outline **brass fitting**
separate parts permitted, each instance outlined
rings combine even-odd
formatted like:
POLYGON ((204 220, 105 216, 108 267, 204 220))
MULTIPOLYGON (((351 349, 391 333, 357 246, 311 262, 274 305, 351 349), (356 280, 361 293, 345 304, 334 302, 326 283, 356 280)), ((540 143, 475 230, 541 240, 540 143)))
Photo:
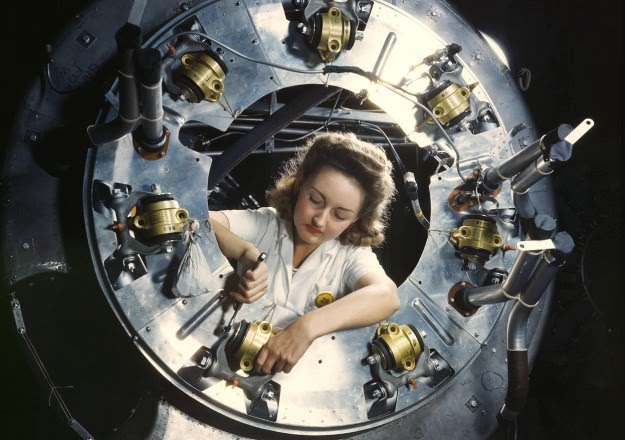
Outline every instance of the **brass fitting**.
POLYGON ((185 225, 189 215, 188 211, 184 208, 180 208, 178 202, 172 199, 166 199, 162 200, 157 200, 153 202, 143 203, 141 213, 136 215, 132 219, 132 223, 135 229, 141 233, 146 239, 154 239, 169 234, 179 234, 184 232, 185 225))
POLYGON ((205 100, 211 102, 217 101, 221 97, 224 90, 224 86, 225 72, 220 63, 207 53, 203 52, 194 52, 184 54, 180 59, 182 66, 174 75, 175 82, 180 88, 184 90, 184 95, 188 101, 196 103, 205 100))
POLYGON ((468 87, 461 87, 455 83, 449 83, 449 85, 426 102, 436 119, 443 125, 448 124, 468 111, 470 107, 470 103, 469 99, 471 91, 468 87))
POLYGON ((399 372, 406 371, 412 371, 415 367, 423 349, 423 345, 417 331, 410 325, 401 325, 394 323, 379 326, 376 331, 376 336, 372 344, 372 350, 380 356, 381 360, 381 365, 384 370, 388 370, 392 369, 399 372))
POLYGON ((490 258, 498 248, 503 247, 503 238, 499 235, 495 219, 482 215, 471 215, 466 217, 461 226, 451 230, 449 239, 458 249, 461 257, 469 262, 482 264, 490 258))
POLYGON ((246 321, 241 321, 229 342, 231 342, 227 348, 234 351, 234 359, 239 361, 239 366, 244 372, 248 372, 253 369, 255 360, 262 347, 268 342, 272 335, 272 327, 270 323, 266 321, 256 320, 248 324, 246 321), (241 343, 237 344, 238 340, 241 343))
POLYGON ((319 13, 320 21, 316 22, 320 24, 320 29, 315 29, 314 32, 319 32, 319 41, 316 47, 322 60, 325 62, 333 61, 341 51, 348 48, 350 40, 351 28, 351 23, 341 12, 338 8, 332 7, 325 13, 319 13))

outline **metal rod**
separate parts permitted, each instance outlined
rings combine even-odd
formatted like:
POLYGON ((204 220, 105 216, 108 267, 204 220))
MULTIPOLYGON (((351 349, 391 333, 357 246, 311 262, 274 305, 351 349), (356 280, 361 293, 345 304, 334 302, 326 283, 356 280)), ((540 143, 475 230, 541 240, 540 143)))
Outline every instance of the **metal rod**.
POLYGON ((220 304, 220 301, 227 296, 226 292, 223 290, 216 294, 188 321, 179 329, 176 335, 180 340, 184 339, 198 327, 220 304))

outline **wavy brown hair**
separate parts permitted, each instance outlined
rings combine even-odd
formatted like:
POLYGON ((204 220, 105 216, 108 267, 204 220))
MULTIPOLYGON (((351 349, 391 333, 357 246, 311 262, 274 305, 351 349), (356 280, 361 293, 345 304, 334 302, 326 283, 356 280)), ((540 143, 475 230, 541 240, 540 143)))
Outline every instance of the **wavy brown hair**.
POLYGON ((370 143, 358 139, 355 134, 348 132, 333 132, 314 136, 306 143, 305 148, 284 164, 275 185, 267 191, 266 196, 270 205, 276 209, 280 217, 289 220, 293 219, 294 209, 302 184, 317 173, 323 166, 329 166, 357 180, 364 190, 365 197, 363 206, 358 215, 357 221, 344 231, 339 237, 341 244, 368 245, 378 245, 382 243, 389 214, 387 209, 395 194, 395 187, 392 176, 392 164, 382 149, 370 143))

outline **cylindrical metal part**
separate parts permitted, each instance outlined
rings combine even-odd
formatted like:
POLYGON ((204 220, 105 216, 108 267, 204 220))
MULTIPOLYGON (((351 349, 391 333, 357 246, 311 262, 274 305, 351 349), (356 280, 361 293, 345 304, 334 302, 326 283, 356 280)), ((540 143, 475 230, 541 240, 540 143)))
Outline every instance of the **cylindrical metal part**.
POLYGON ((545 160, 543 157, 539 157, 534 163, 523 170, 523 171, 516 175, 512 181, 511 186, 513 191, 519 193, 526 193, 530 187, 546 176, 553 172, 552 164, 549 160, 545 160))
POLYGON ((503 294, 502 285, 498 284, 485 286, 468 288, 464 293, 465 302, 473 306, 478 307, 483 305, 494 304, 504 302, 509 299, 503 294))
POLYGON ((221 291, 216 294, 194 315, 180 328, 176 334, 178 339, 184 339, 192 332, 215 310, 220 306, 220 302, 226 295, 225 291, 221 291))
POLYGON ((500 415, 505 418, 512 416, 512 419, 518 415, 525 406, 529 389, 529 376, 528 355, 527 350, 508 350, 507 354, 508 366, 508 386, 504 406, 500 412, 500 415))
POLYGON ((138 51, 136 56, 137 68, 137 78, 139 85, 139 93, 141 105, 142 121, 140 128, 141 134, 142 146, 147 149, 154 148, 160 148, 165 135, 162 121, 163 117, 162 94, 161 84, 162 80, 161 63, 161 56, 159 50, 152 48, 145 48, 138 51))
POLYGON ((559 268, 564 262, 574 248, 574 241, 567 232, 559 232, 553 240, 556 248, 552 250, 545 251, 542 257, 527 283, 527 287, 520 297, 523 303, 532 306, 537 303, 545 290, 554 279, 559 268))
POLYGON ((521 219, 532 219, 537 215, 537 211, 528 193, 519 193, 513 192, 512 195, 514 204, 518 212, 521 219))
POLYGON ((372 73, 375 77, 379 77, 384 69, 386 62, 396 42, 397 38, 396 34, 394 32, 390 32, 387 37, 382 48, 375 65, 372 73))
POLYGON ((256 320, 248 324, 244 320, 240 323, 235 332, 229 341, 238 341, 232 342, 233 346, 227 345, 234 350, 233 358, 239 362, 239 366, 243 371, 248 372, 253 369, 255 360, 263 345, 268 342, 272 335, 272 327, 270 323, 266 321, 256 320))
POLYGON ((104 124, 92 125, 87 128, 87 133, 90 140, 94 145, 99 146, 105 143, 119 139, 131 132, 135 127, 140 118, 140 106, 137 85, 135 78, 135 52, 140 48, 142 40, 141 27, 127 23, 116 32, 118 74, 119 94, 119 102, 118 115, 115 119, 104 124))
POLYGON ((137 85, 135 79, 135 52, 140 48, 142 40, 142 35, 141 28, 129 23, 125 23, 117 32, 115 36, 117 47, 118 76, 119 84, 119 116, 126 121, 133 122, 139 118, 140 112, 140 108, 137 89, 137 85))
POLYGON ((538 261, 541 257, 541 253, 520 252, 514 262, 509 275, 502 285, 502 289, 508 296, 512 297, 516 296, 524 290, 528 279, 535 267, 538 261))
POLYGON ((526 307, 522 302, 515 302, 514 306, 513 306, 508 319, 507 332, 507 349, 515 351, 518 350, 526 350, 528 347, 526 335, 528 318, 533 308, 526 307))
POLYGON ((552 145, 562 140, 572 131, 572 127, 567 124, 561 124, 533 143, 502 162, 497 167, 488 169, 485 173, 484 178, 484 185, 491 189, 495 189, 499 187, 503 181, 512 178, 548 149, 552 145))
POLYGON ((422 342, 418 335, 418 331, 410 325, 399 325, 395 323, 391 323, 379 327, 376 332, 376 337, 371 346, 374 353, 379 354, 381 361, 381 365, 384 370, 407 371, 412 371, 416 366, 418 360, 423 350, 422 342))
POLYGON ((180 207, 177 201, 168 196, 163 196, 159 197, 146 197, 142 202, 141 209, 139 213, 132 217, 132 224, 135 230, 143 237, 149 241, 155 241, 166 240, 183 233, 189 216, 188 210, 180 207))
POLYGON ((531 238, 535 240, 540 240, 547 239, 553 237, 555 232, 557 228, 557 224, 554 218, 546 214, 538 214, 533 218, 533 222, 531 234, 531 238))

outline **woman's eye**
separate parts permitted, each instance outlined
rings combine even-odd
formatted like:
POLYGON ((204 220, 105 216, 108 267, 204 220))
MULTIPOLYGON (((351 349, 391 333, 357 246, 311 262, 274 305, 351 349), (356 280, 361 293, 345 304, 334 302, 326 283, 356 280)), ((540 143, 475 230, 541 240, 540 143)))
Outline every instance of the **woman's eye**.
POLYGON ((314 197, 310 196, 309 199, 312 203, 317 204, 319 204, 323 202, 320 200, 315 199, 314 197))

